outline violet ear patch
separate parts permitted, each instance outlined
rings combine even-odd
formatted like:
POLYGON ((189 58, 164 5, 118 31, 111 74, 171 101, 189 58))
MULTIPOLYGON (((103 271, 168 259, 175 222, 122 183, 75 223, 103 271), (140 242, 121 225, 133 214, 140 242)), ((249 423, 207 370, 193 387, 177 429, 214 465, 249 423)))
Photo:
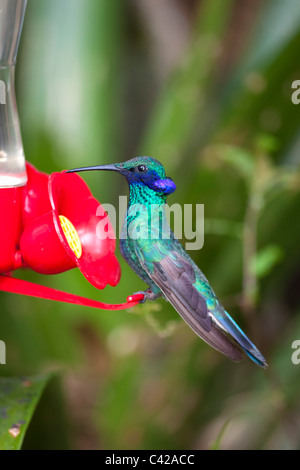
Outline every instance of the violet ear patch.
POLYGON ((166 178, 166 179, 154 181, 153 186, 156 191, 162 192, 165 194, 170 194, 172 193, 176 190, 176 186, 174 182, 171 178, 166 178))

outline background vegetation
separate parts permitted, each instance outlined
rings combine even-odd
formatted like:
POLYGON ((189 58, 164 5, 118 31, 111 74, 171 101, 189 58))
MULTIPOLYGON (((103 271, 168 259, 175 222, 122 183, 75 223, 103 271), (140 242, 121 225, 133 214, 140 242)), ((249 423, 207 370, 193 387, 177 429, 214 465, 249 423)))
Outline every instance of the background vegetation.
MULTIPOLYGON (((298 449, 300 445, 300 367, 291 363, 292 342, 300 337, 300 182, 299 178, 300 146, 300 107, 291 103, 292 81, 300 78, 300 9, 298 0, 50 0, 29 0, 17 66, 17 93, 25 151, 28 161, 49 173, 71 167, 122 161, 137 155, 153 155, 162 162, 179 188, 168 202, 205 204, 205 241, 203 249, 191 254, 208 278, 222 302, 265 355, 270 364, 266 372, 246 360, 236 365, 203 343, 183 322, 172 308, 162 300, 127 311, 108 312, 32 299, 1 293, 0 332, 7 345, 7 366, 1 366, 1 376, 35 376, 37 391, 41 393, 44 375, 53 370, 57 374, 46 387, 25 437, 23 449, 298 449)), ((107 302, 121 301, 144 286, 117 254, 124 274, 118 287, 96 291, 77 270, 51 277, 24 272, 21 277, 107 302)), ((84 174, 94 194, 102 202, 117 203, 119 194, 126 194, 126 185, 116 174, 84 174)))

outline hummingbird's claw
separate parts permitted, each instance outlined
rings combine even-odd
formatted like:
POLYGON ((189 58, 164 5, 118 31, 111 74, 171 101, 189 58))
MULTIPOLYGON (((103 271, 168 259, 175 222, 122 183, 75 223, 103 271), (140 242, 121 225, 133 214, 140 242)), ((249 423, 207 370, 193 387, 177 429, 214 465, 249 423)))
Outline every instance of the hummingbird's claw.
POLYGON ((148 300, 153 301, 157 299, 161 295, 160 292, 158 293, 153 292, 150 288, 144 291, 140 291, 136 292, 127 298, 128 301, 131 302, 135 301, 139 301, 139 303, 145 303, 147 299, 148 300))

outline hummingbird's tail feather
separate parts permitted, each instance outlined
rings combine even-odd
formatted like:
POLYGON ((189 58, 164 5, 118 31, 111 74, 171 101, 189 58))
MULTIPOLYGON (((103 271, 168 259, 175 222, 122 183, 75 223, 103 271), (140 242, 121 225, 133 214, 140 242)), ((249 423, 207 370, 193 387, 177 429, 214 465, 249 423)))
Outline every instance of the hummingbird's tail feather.
POLYGON ((186 261, 181 259, 181 264, 178 266, 178 255, 175 259, 170 256, 167 256, 159 262, 154 262, 154 271, 151 276, 154 281, 177 311, 196 334, 213 347, 228 357, 236 361, 240 361, 243 357, 243 351, 258 365, 262 367, 267 367, 266 360, 255 346, 247 337, 227 312, 223 308, 220 303, 213 311, 208 310, 206 301, 194 284, 192 268, 186 261))
POLYGON ((250 340, 242 330, 228 313, 223 308, 219 303, 217 314, 215 313, 217 320, 221 325, 237 342, 245 352, 251 360, 261 367, 265 368, 269 366, 268 365, 265 358, 257 348, 250 340))
POLYGON ((243 348, 244 351, 251 360, 256 364, 261 367, 265 369, 269 366, 268 365, 265 359, 259 351, 259 354, 260 357, 257 357, 257 355, 254 356, 254 355, 245 349, 243 348))
POLYGON ((173 293, 169 294, 164 291, 164 294, 172 304, 177 311, 185 321, 193 330, 196 334, 211 346, 233 360, 238 361, 242 360, 243 356, 241 350, 234 342, 230 340, 229 336, 222 330, 212 322, 210 326, 210 330, 208 331, 204 328, 196 317, 196 316, 182 301, 182 300, 173 293))

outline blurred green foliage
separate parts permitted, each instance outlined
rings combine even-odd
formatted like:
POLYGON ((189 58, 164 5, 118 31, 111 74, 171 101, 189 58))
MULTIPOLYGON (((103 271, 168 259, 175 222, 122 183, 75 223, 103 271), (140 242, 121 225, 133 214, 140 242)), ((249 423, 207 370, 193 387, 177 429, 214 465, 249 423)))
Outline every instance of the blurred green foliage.
MULTIPOLYGON (((202 342, 182 321, 173 309, 162 300, 123 312, 106 312, 20 297, 1 293, 0 332, 7 345, 7 366, 1 366, 1 374, 6 376, 44 373, 54 369, 62 371, 61 377, 52 381, 40 402, 24 441, 24 448, 123 449, 298 449, 300 445, 300 367, 291 362, 291 343, 300 337, 300 206, 299 153, 300 107, 291 103, 292 81, 299 78, 300 13, 298 0, 223 1, 138 0, 32 0, 28 3, 17 68, 17 93, 26 158, 40 169, 49 173, 71 167, 121 161, 140 154, 156 156, 179 185, 170 202, 205 204, 205 243, 202 251, 190 253, 208 278, 218 296, 266 357, 270 365, 267 371, 259 370, 249 361, 237 364, 231 362, 202 342), (159 73, 174 50, 180 27, 187 29, 181 52, 163 74, 159 73), (152 9, 156 6, 167 19, 163 28, 152 9)), ((24 278, 108 302, 123 301, 127 295, 144 287, 118 254, 123 274, 119 286, 96 292, 77 270, 52 277, 23 272, 24 278)), ((84 174, 94 194, 102 202, 117 203, 119 194, 126 194, 126 187, 116 174, 84 174)))

